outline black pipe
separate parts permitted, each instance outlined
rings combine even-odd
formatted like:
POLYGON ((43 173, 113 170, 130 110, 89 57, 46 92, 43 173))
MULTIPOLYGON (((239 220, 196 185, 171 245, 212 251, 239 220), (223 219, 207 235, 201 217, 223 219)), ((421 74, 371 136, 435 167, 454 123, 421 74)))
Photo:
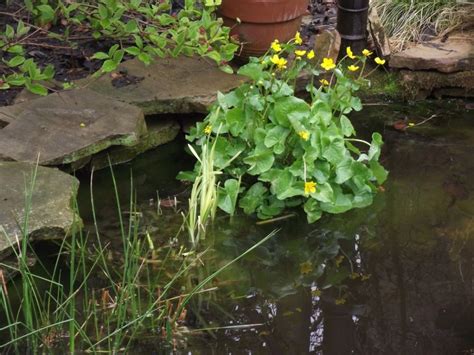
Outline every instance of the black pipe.
POLYGON ((369 4, 369 0, 338 0, 337 29, 341 36, 341 48, 340 55, 341 57, 345 55, 346 47, 350 46, 355 54, 360 54, 363 49, 366 48, 367 42, 367 27, 369 4))

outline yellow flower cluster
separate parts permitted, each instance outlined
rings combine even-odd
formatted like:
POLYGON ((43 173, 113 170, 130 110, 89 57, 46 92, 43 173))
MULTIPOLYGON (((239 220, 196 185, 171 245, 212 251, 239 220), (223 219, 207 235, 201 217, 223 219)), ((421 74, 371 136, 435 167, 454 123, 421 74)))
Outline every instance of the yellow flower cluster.
POLYGON ((209 125, 205 127, 204 132, 206 135, 210 135, 212 132, 212 127, 213 126, 209 125))

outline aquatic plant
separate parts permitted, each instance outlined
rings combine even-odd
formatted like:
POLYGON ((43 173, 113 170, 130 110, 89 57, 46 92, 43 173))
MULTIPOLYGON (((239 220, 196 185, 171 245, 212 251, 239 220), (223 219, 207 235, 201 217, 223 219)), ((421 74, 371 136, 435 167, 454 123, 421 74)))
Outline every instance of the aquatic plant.
POLYGON ((117 200, 117 209, 122 249, 118 250, 109 244, 104 244, 97 225, 91 184, 91 202, 96 234, 95 242, 76 224, 69 237, 61 243, 53 260, 53 268, 47 267, 36 254, 29 238, 29 216, 36 173, 34 172, 26 190, 25 218, 21 222, 23 235, 21 241, 12 240, 18 267, 0 262, 0 277, 6 269, 18 273, 18 282, 7 282, 4 277, 0 278, 0 314, 6 324, 0 324, 1 351, 18 353, 45 352, 55 349, 67 349, 71 354, 80 351, 96 353, 103 352, 114 353, 125 352, 144 334, 153 336, 158 343, 172 340, 178 323, 183 321, 186 314, 186 305, 194 295, 209 291, 203 288, 227 267, 245 256, 273 236, 274 231, 224 266, 211 273, 197 285, 187 290, 182 288, 182 280, 200 263, 204 253, 185 253, 183 248, 167 245, 156 249, 149 234, 143 235, 139 227, 140 219, 131 194, 128 221, 124 221, 115 178, 112 171, 112 180, 117 200), (39 267, 33 267, 28 263, 29 255, 37 256, 39 267))
MULTIPOLYGON (((196 150, 211 141, 214 148, 214 166, 224 173, 220 176, 219 207, 228 213, 233 213, 237 205, 247 214, 257 213, 259 218, 266 219, 281 214, 284 209, 303 205, 309 222, 316 222, 324 213, 342 213, 351 209, 365 207, 371 204, 375 193, 388 175, 379 161, 383 139, 379 133, 373 133, 371 143, 355 137, 355 129, 347 116, 352 110, 362 110, 361 100, 354 95, 362 81, 367 80, 364 71, 371 52, 356 55, 348 48, 346 57, 338 65, 330 58, 315 59, 315 52, 303 49, 298 43, 302 43, 296 38, 285 44, 275 41, 265 56, 251 59, 250 63, 241 67, 238 73, 249 78, 248 82, 226 94, 220 93, 208 116, 194 127, 187 138, 196 145, 196 150), (296 96, 297 79, 303 71, 309 73, 311 79, 305 90, 309 96, 309 103, 296 96), (321 74, 320 69, 327 71, 318 88, 314 84, 314 78, 321 74), (227 161, 239 154, 228 166, 227 161)), ((375 58, 377 64, 382 65, 384 60, 375 58)), ((188 178, 194 175, 181 174, 180 178, 188 178)), ((201 165, 197 163, 194 174, 199 171, 201 165)))
MULTIPOLYGON (((183 9, 175 12, 170 0, 155 2, 136 0, 129 1, 123 0, 76 1, 24 0, 24 6, 11 13, 1 13, 5 16, 9 15, 15 21, 15 25, 6 24, 4 30, 0 31, 0 56, 5 66, 0 77, 0 89, 8 89, 14 87, 25 87, 31 92, 41 95, 48 94, 48 82, 55 77, 54 65, 40 66, 26 50, 28 44, 37 45, 47 41, 46 47, 74 50, 82 44, 73 38, 104 42, 106 50, 95 52, 90 58, 102 63, 97 75, 114 71, 125 58, 136 58, 147 65, 157 57, 188 55, 197 55, 213 60, 223 71, 232 72, 232 68, 227 64, 232 58, 239 46, 229 37, 230 29, 224 26, 222 20, 215 16, 214 11, 219 2, 213 1, 185 1, 183 9), (61 44, 48 44, 52 40, 61 44), (32 23, 23 22, 27 17, 32 23)), ((71 83, 64 83, 64 89, 70 88, 71 83)))

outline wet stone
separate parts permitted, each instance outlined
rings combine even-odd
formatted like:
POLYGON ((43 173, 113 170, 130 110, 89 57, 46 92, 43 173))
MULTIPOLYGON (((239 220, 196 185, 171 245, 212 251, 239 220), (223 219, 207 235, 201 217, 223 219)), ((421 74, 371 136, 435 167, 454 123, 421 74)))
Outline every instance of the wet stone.
POLYGON ((137 144, 140 137, 147 131, 143 113, 139 108, 117 101, 87 89, 78 89, 52 94, 48 96, 16 105, 0 108, 0 119, 6 126, 0 130, 0 160, 9 160, 27 162, 34 162, 38 161, 40 165, 58 165, 71 164, 115 145, 131 146, 137 144))
POLYGON ((76 196, 79 184, 76 178, 53 168, 38 166, 35 180, 33 177, 35 168, 33 164, 14 162, 0 162, 0 259, 12 252, 11 246, 20 242, 25 234, 29 236, 31 240, 58 239, 62 238, 69 233, 75 224, 81 221, 72 208, 72 200, 76 196), (28 209, 25 201, 26 189, 33 191, 31 195, 31 205, 28 209), (25 230, 25 219, 28 215, 28 222, 25 230))
POLYGON ((228 92, 240 85, 244 79, 236 75, 230 75, 221 71, 211 62, 202 58, 181 56, 177 58, 170 58, 158 59, 148 66, 135 59, 122 63, 116 72, 103 76, 98 79, 92 78, 79 81, 76 85, 81 86, 86 85, 90 89, 118 100, 124 102, 139 106, 147 115, 169 113, 207 113, 208 107, 216 100, 217 92, 228 92))

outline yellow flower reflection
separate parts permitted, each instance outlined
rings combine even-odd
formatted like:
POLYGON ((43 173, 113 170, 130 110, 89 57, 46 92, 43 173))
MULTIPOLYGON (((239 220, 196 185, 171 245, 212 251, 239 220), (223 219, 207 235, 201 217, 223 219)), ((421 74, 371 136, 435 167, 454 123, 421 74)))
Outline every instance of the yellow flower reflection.
POLYGON ((321 63, 321 67, 326 70, 328 71, 334 69, 336 66, 332 58, 323 58, 323 62, 321 63))
POLYGON ((305 182, 304 191, 306 195, 317 192, 316 191, 316 183, 312 181, 307 181, 309 182, 305 182))

